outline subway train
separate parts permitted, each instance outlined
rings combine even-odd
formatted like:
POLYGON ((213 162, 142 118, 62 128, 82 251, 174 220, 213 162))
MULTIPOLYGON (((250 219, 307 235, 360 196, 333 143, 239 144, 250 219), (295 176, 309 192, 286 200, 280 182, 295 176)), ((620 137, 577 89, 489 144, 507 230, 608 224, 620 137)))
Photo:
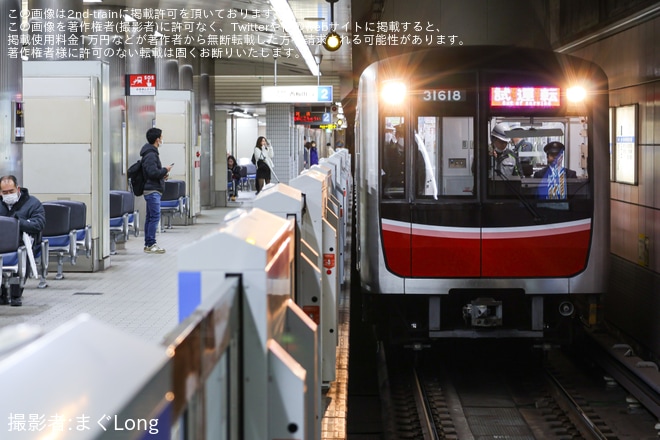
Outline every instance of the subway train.
POLYGON ((510 47, 463 47, 429 49, 383 59, 368 66, 360 77, 356 107, 355 132, 356 231, 357 255, 355 261, 367 312, 378 318, 391 340, 410 341, 443 338, 537 338, 546 340, 567 335, 575 322, 596 323, 600 317, 600 296, 605 290, 609 244, 609 157, 608 80, 602 69, 588 61, 548 51, 510 47), (506 146, 504 157, 494 141, 506 146))

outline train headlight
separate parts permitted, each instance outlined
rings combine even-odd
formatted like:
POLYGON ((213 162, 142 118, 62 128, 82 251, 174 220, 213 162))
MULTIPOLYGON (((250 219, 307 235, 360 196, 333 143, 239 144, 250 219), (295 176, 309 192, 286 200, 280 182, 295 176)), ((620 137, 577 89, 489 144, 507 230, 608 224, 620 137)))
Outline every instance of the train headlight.
POLYGON ((393 105, 401 104, 405 98, 407 91, 407 87, 403 82, 397 81, 389 81, 382 84, 381 91, 381 99, 387 103, 393 105))
POLYGON ((566 96, 569 102, 579 102, 583 101, 586 97, 586 88, 579 86, 574 86, 568 88, 566 92, 566 96))

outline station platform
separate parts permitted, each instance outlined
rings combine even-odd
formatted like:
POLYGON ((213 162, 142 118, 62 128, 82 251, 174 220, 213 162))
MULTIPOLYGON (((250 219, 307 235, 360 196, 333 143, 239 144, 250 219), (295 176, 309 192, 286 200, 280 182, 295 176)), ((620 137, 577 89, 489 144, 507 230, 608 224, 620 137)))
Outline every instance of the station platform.
MULTIPOLYGON (((238 200, 229 203, 228 207, 203 210, 193 225, 173 227, 157 234, 157 243, 166 250, 166 254, 147 254, 143 252, 144 243, 143 235, 133 237, 117 247, 117 254, 110 257, 110 267, 104 271, 92 273, 74 272, 64 272, 64 279, 56 281, 52 270, 47 278, 48 288, 37 289, 38 279, 29 279, 24 290, 22 307, 0 306, 0 328, 21 323, 37 325, 46 333, 84 313, 135 336, 154 343, 162 343, 166 335, 178 325, 178 288, 177 251, 186 245, 199 239, 216 229, 222 222, 225 215, 237 208, 250 209, 255 195, 254 191, 239 192, 238 200)), ((347 279, 339 298, 339 344, 337 348, 337 378, 323 394, 324 415, 322 422, 322 439, 333 440, 346 438, 346 408, 348 381, 348 349, 350 304, 347 279)))

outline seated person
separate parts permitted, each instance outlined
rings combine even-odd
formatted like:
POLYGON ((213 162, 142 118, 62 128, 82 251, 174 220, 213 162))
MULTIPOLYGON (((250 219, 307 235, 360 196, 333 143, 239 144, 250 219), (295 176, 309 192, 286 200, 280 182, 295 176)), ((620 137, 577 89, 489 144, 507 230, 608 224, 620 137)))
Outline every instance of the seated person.
MULTIPOLYGON (((43 205, 37 198, 29 194, 27 189, 18 185, 16 177, 12 175, 0 176, 0 188, 2 196, 2 201, 0 204, 0 216, 13 217, 19 221, 20 227, 20 233, 26 233, 32 237, 33 241, 32 249, 34 254, 38 251, 41 239, 41 233, 46 223, 45 212, 43 205)), ((12 292, 11 303, 12 306, 22 306, 22 299, 21 299, 23 288, 16 292, 12 292)), ((6 304, 10 303, 7 294, 3 285, 0 295, 0 304, 6 304)))
POLYGON ((230 194, 230 200, 235 201, 238 195, 238 185, 240 181, 241 177, 240 173, 242 168, 237 164, 236 158, 232 155, 227 156, 227 168, 231 171, 233 184, 232 185, 232 194, 230 194))
POLYGON ((538 178, 542 178, 546 184, 542 184, 539 188, 539 197, 547 199, 566 199, 566 178, 577 178, 576 172, 563 166, 565 147, 561 142, 554 141, 549 143, 543 148, 547 156, 547 165, 540 170, 534 173, 533 177, 538 178))

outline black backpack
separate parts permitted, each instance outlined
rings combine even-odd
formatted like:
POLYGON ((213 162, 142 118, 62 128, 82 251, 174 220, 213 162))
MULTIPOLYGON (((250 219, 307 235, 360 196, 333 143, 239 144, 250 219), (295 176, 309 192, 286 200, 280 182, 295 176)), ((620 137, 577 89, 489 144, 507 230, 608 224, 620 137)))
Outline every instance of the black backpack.
POLYGON ((251 158, 251 161, 255 166, 257 162, 255 157, 254 152, 251 158))
POLYGON ((142 196, 143 194, 146 180, 144 176, 141 160, 139 160, 129 167, 127 171, 127 176, 129 180, 129 185, 132 191, 135 196, 142 196))

